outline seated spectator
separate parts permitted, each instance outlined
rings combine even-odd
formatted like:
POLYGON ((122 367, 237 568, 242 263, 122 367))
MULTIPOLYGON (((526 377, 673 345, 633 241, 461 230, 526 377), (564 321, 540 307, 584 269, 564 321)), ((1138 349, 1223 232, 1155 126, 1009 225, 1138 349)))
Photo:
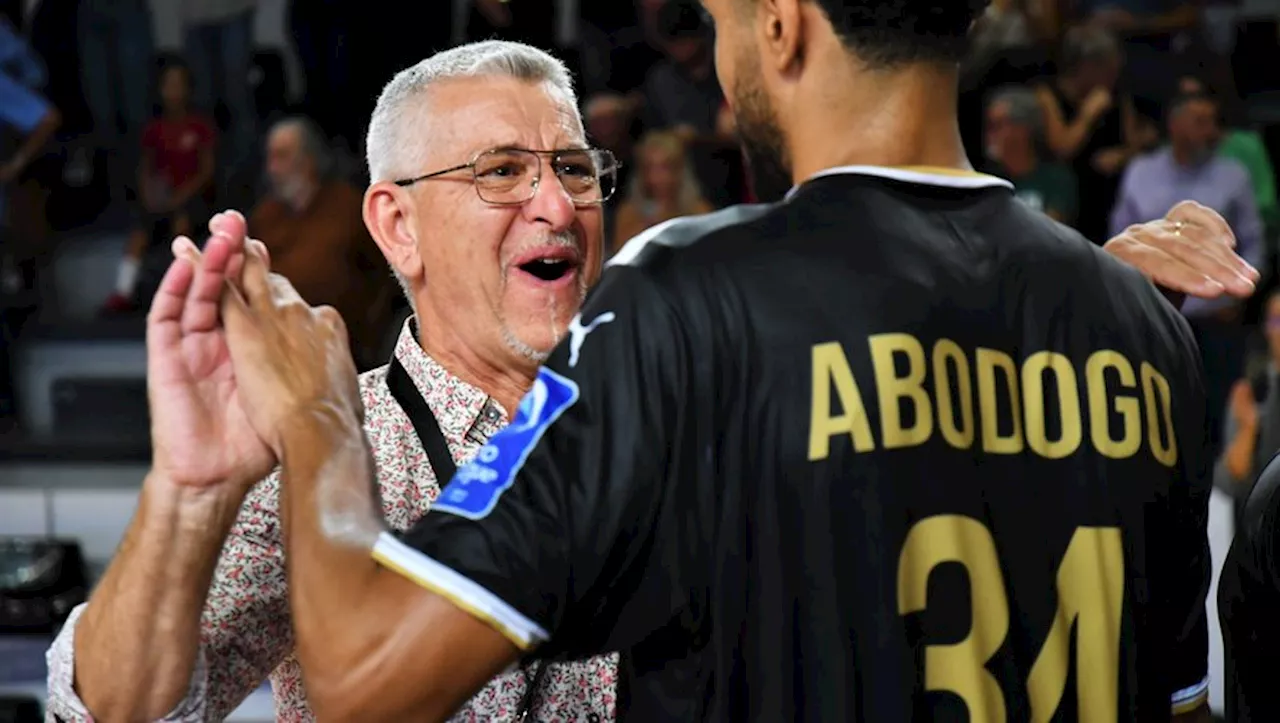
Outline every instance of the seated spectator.
MULTIPOLYGON (((1169 108, 1167 122, 1168 146, 1133 160, 1124 176, 1110 227, 1117 232, 1150 216, 1151 209, 1166 208, 1182 199, 1194 200, 1216 210, 1228 221, 1237 239, 1237 253, 1257 269, 1263 252, 1263 228, 1247 171, 1239 162, 1215 154, 1215 142, 1220 136, 1218 104, 1214 98, 1200 93, 1177 97, 1169 108)), ((1238 299, 1224 297, 1212 300, 1189 299, 1181 306, 1200 347, 1206 384, 1208 429, 1214 449, 1221 438, 1221 416, 1230 388, 1243 364, 1247 333, 1242 321, 1243 307, 1238 299)))
POLYGON ((212 120, 194 111, 191 106, 192 78, 184 62, 172 59, 165 62, 158 77, 161 114, 147 124, 143 132, 138 184, 139 204, 124 256, 119 265, 115 290, 104 304, 103 312, 108 314, 132 311, 139 305, 135 295, 139 272, 145 255, 155 239, 192 234, 207 222, 209 194, 215 171, 215 126, 212 120))
POLYGON ((615 253, 630 239, 646 229, 673 218, 710 212, 712 208, 703 195, 686 154, 684 144, 678 135, 670 132, 649 132, 635 149, 639 165, 638 174, 630 183, 627 198, 619 208, 610 253, 615 253))
POLYGON ((1174 96, 1177 78, 1197 62, 1187 51, 1192 46, 1191 35, 1197 28, 1200 18, 1200 6, 1206 4, 1195 0, 1073 0, 1070 8, 1074 21, 1104 30, 1120 39, 1126 57, 1125 80, 1153 117, 1174 96))
POLYGON ((656 31, 666 58, 651 69, 643 89, 645 101, 642 120, 646 130, 669 130, 678 134, 685 143, 696 175, 703 186, 711 194, 708 199, 717 207, 741 201, 734 188, 735 165, 740 165, 740 150, 734 138, 721 132, 720 115, 725 99, 715 73, 712 33, 696 0, 670 0, 657 11, 656 31))
POLYGON ((13 343, 33 311, 28 304, 14 304, 8 297, 33 287, 35 271, 32 250, 25 247, 24 239, 14 238, 8 229, 7 199, 14 185, 38 157, 61 123, 61 114, 34 88, 43 80, 43 67, 32 50, 6 21, 0 20, 0 132, 16 132, 21 138, 18 147, 7 158, 0 156, 0 433, 8 433, 16 424, 15 388, 11 367, 13 343))
MULTIPOLYGON (((1280 204, 1278 204, 1275 173, 1264 140, 1258 131, 1244 127, 1241 118, 1242 113, 1231 108, 1239 105, 1238 99, 1232 98, 1237 102, 1224 104, 1222 135, 1216 146, 1219 155, 1236 160, 1248 171, 1253 189, 1258 210, 1270 238, 1280 230, 1280 204)), ((1180 92, 1184 94, 1197 94, 1209 92, 1205 82, 1194 76, 1186 76, 1180 80, 1180 92)))
POLYGON ((1040 144, 1043 126, 1043 114, 1032 89, 1013 87, 997 92, 988 104, 986 115, 986 154, 990 162, 989 173, 1007 178, 1014 184, 1016 197, 1031 207, 1062 223, 1073 224, 1077 209, 1077 191, 1075 179, 1070 169, 1064 165, 1041 157, 1040 144))
POLYGON ((1115 37, 1098 28, 1074 28, 1066 34, 1058 77, 1036 90, 1045 119, 1045 137, 1048 148, 1059 160, 1071 165, 1079 185, 1079 210, 1075 227, 1097 244, 1106 239, 1107 220, 1116 196, 1120 176, 1131 158, 1158 138, 1156 132, 1139 117, 1129 96, 1116 88, 1124 60, 1115 37))
POLYGON ((294 117, 278 121, 268 133, 266 171, 270 187, 267 197, 258 204, 248 219, 249 233, 267 243, 273 271, 287 278, 310 305, 331 305, 340 312, 348 329, 355 360, 362 371, 386 362, 377 356, 391 321, 394 292, 390 270, 363 223, 363 192, 335 174, 332 153, 320 129, 309 119, 294 117))

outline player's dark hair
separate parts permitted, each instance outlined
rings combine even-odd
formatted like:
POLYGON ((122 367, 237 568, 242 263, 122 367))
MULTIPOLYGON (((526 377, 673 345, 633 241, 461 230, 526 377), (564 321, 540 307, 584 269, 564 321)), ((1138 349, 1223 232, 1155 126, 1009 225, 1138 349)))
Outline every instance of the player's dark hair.
POLYGON ((887 68, 921 62, 958 63, 967 52, 969 30, 975 21, 984 11, 991 0, 812 0, 825 12, 837 34, 848 49, 871 68, 887 68))

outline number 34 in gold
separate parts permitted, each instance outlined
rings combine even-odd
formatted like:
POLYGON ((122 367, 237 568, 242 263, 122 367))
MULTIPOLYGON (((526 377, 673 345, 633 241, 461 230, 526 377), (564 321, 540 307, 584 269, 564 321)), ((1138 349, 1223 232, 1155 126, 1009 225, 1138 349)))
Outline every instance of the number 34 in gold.
MULTIPOLYGON (((1045 723, 1052 718, 1064 697, 1070 663, 1070 638, 1073 624, 1077 634, 1077 702, 1080 720, 1109 723, 1117 720, 1120 631, 1124 589, 1124 564, 1121 531, 1117 528, 1079 527, 1074 532, 1056 576, 1058 607, 1050 631, 1028 674, 1027 689, 1032 723, 1045 723)), ((898 569, 898 612, 905 615, 926 610, 929 577, 936 566, 948 562, 963 564, 970 581, 972 619, 968 636, 959 643, 927 646, 924 660, 925 688, 930 691, 947 691, 964 700, 971 721, 1005 723, 1007 711, 1000 685, 985 666, 1002 645, 1008 632, 1010 612, 995 542, 989 530, 977 520, 960 515, 942 515, 923 519, 911 528, 902 549, 898 569)))

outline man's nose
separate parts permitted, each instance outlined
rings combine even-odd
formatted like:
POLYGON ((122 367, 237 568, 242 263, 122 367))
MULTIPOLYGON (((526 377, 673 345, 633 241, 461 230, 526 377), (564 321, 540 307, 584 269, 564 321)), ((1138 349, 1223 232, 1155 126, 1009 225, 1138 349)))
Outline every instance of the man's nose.
POLYGON ((542 173, 533 197, 523 206, 522 211, 529 222, 545 222, 555 231, 565 230, 572 224, 576 216, 577 208, 556 174, 546 167, 542 173))

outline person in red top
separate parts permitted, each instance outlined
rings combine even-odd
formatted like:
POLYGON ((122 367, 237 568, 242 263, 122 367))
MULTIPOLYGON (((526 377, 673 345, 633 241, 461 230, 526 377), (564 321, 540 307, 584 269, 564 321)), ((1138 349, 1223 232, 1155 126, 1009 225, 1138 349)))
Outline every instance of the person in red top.
POLYGON ((136 309, 135 291, 141 262, 152 240, 158 236, 190 235, 208 216, 206 198, 214 173, 215 126, 212 120, 190 108, 192 86, 190 71, 184 63, 175 59, 165 63, 157 79, 162 112, 145 127, 142 138, 142 159, 139 172, 138 199, 140 205, 124 256, 119 266, 115 290, 105 303, 104 312, 115 313, 136 309))

